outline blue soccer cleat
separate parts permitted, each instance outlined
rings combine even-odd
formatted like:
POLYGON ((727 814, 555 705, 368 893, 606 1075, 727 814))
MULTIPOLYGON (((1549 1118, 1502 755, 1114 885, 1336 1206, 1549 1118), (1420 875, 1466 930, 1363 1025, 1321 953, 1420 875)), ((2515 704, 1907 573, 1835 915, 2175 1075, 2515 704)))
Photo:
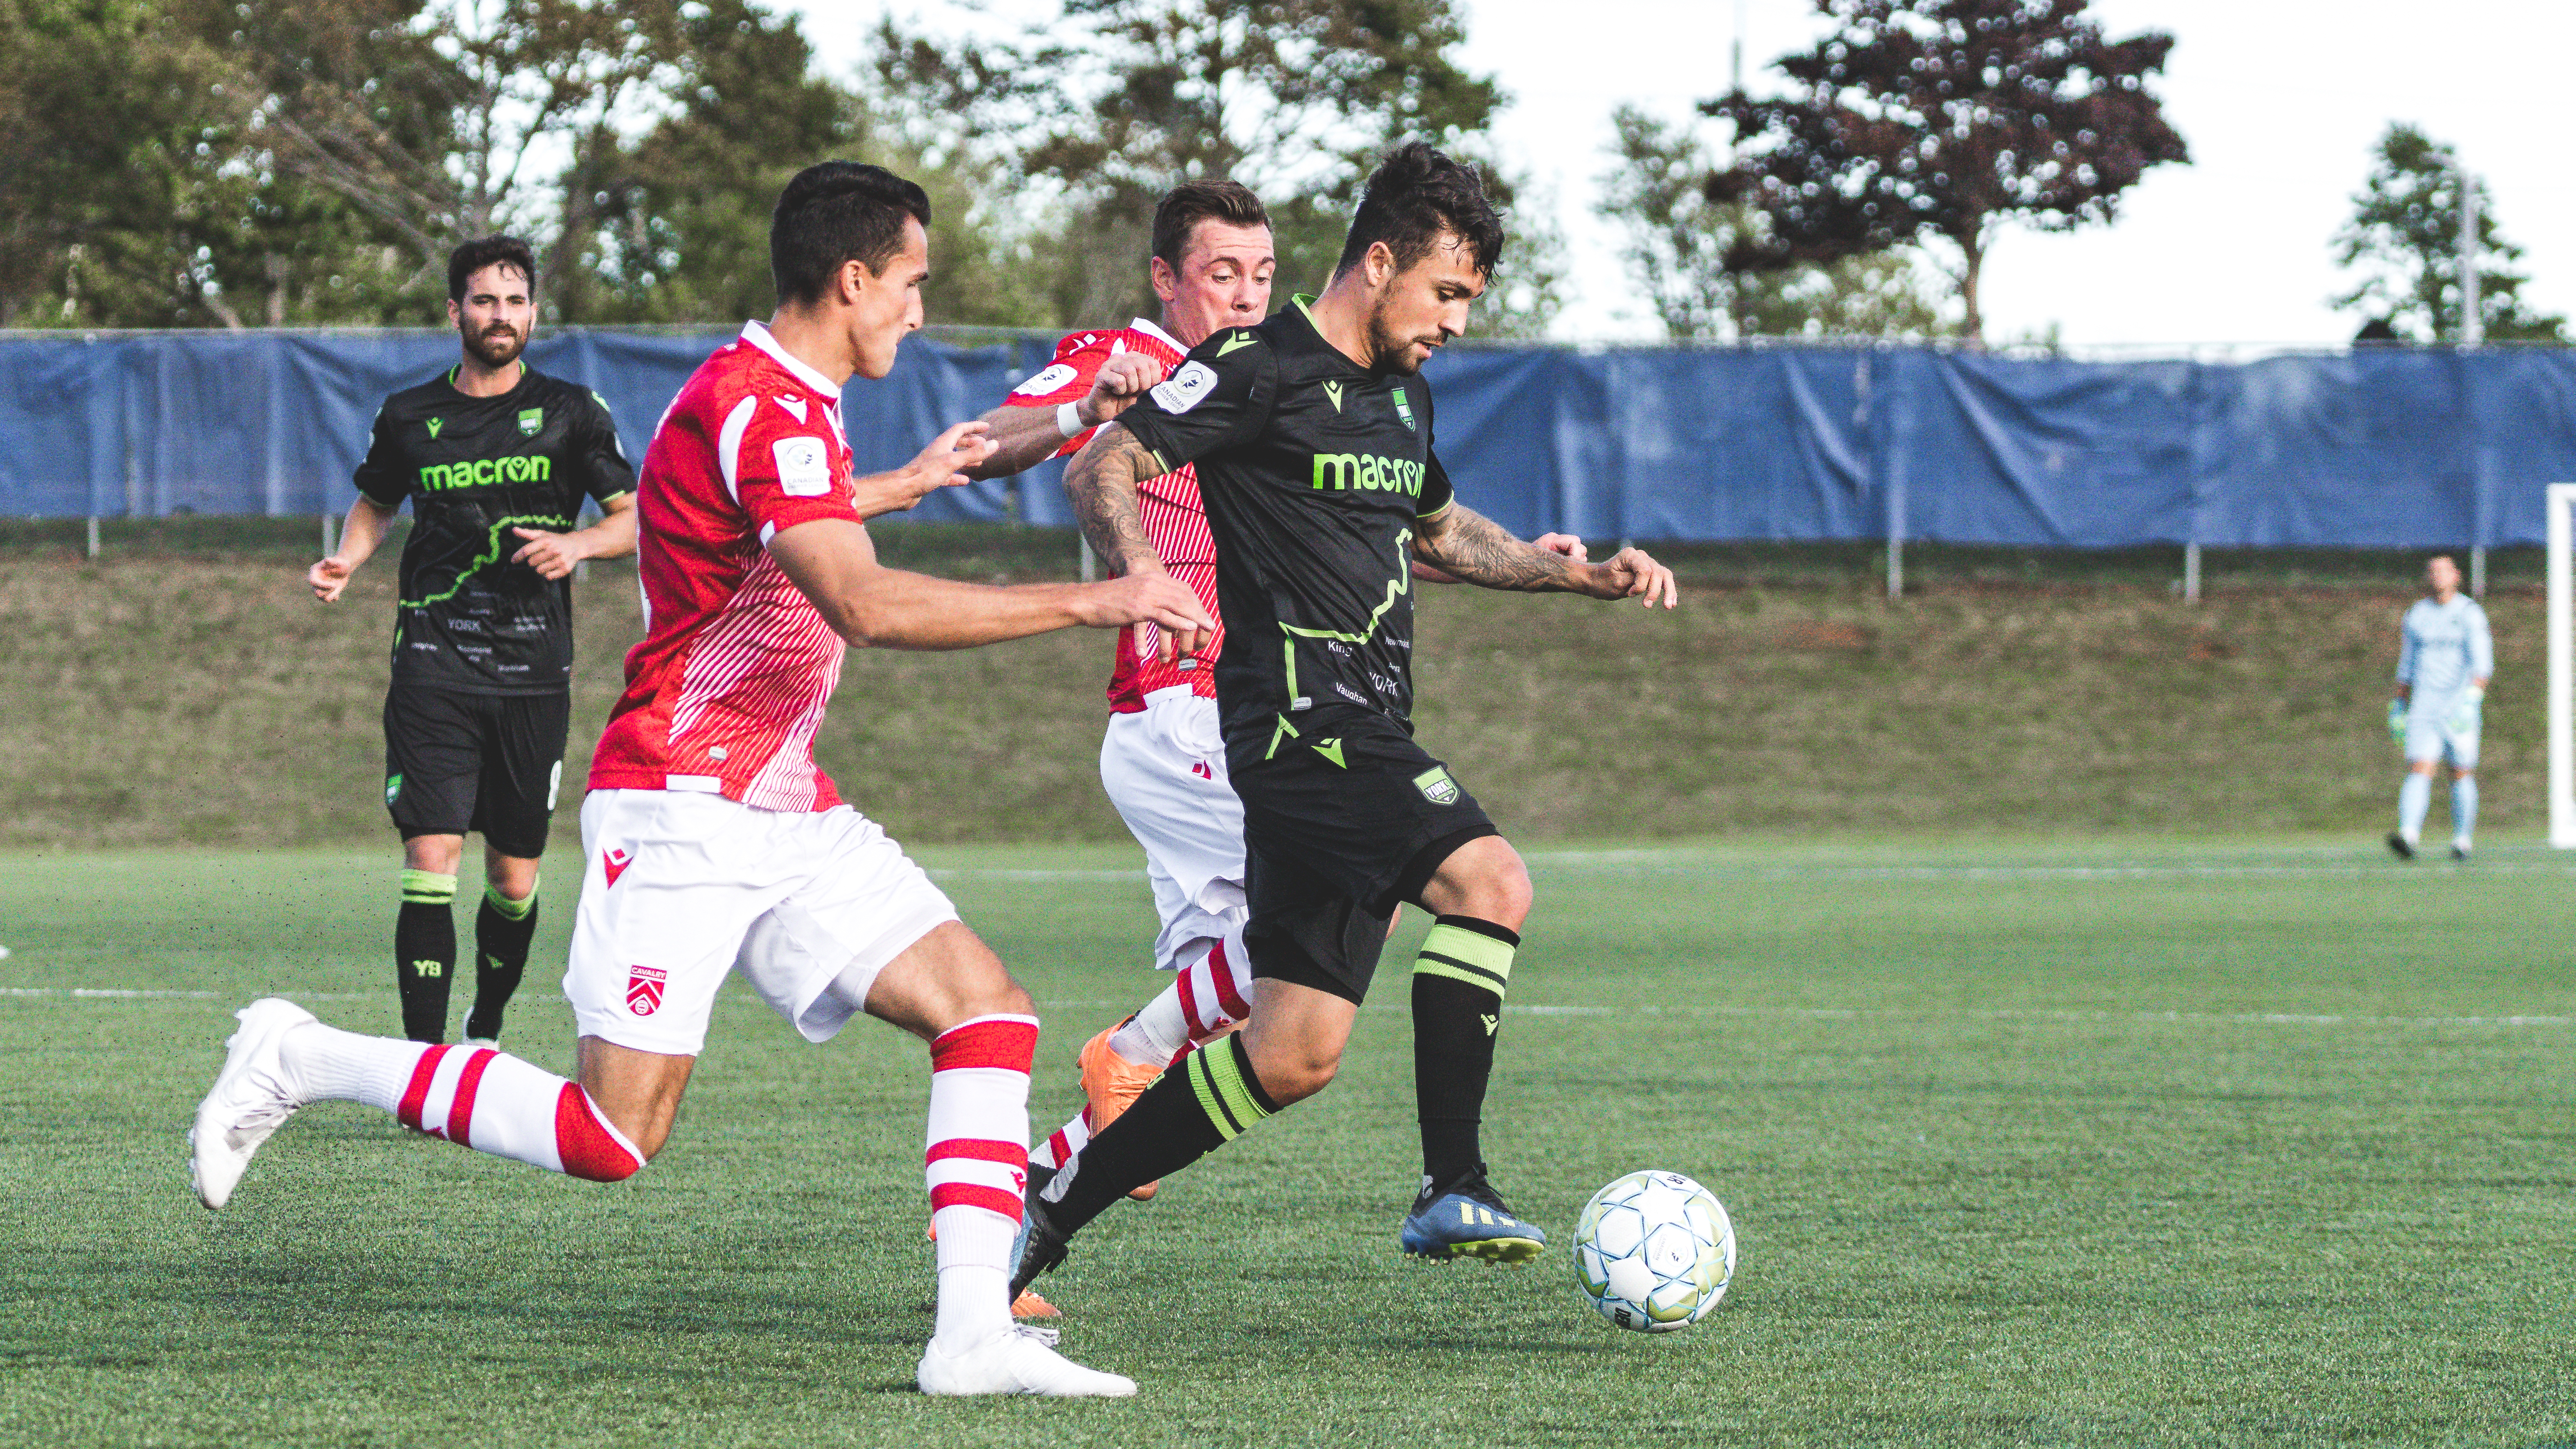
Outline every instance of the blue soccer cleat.
POLYGON ((1475 1171, 1451 1183, 1439 1186, 1427 1178, 1399 1232, 1402 1249, 1406 1255, 1441 1260, 1465 1257, 1506 1264, 1520 1264, 1540 1255, 1547 1243, 1542 1229, 1517 1217, 1488 1183, 1481 1163, 1475 1171))

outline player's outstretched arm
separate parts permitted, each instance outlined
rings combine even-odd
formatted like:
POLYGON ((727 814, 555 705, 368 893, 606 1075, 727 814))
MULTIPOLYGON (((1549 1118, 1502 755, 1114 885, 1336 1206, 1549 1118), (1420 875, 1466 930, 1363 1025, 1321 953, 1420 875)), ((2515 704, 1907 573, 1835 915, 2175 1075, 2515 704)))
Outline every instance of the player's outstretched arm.
MULTIPOLYGON (((1588 561, 1588 551, 1579 536, 1551 532, 1543 534, 1530 541, 1530 546, 1566 557, 1578 563, 1588 561)), ((1417 558, 1413 565, 1412 574, 1417 580, 1443 584, 1455 584, 1463 581, 1417 558)))
POLYGON ((1131 576, 1096 584, 1047 584, 1003 587, 969 584, 886 568, 878 563, 865 528, 845 520, 821 519, 787 528, 770 539, 769 554, 842 638, 858 646, 934 650, 969 648, 1074 626, 1117 627, 1151 622, 1164 632, 1166 659, 1197 650, 1214 632, 1214 625, 1189 587, 1161 574, 1131 576))
POLYGON ((1670 571, 1641 550, 1627 547, 1606 562, 1592 563, 1517 540, 1504 528, 1461 504, 1453 503, 1436 516, 1422 520, 1413 546, 1417 557, 1461 581, 1499 590, 1572 592, 1605 599, 1638 597, 1647 608, 1659 602, 1669 609, 1678 602, 1677 586, 1670 571))
POLYGON ((941 488, 963 485, 982 474, 975 471, 990 455, 994 447, 986 423, 981 420, 951 426, 905 466, 883 473, 854 478, 854 507, 862 519, 908 510, 941 488))
POLYGON ((374 553, 388 529, 397 510, 361 495, 353 504, 345 522, 337 551, 308 568, 307 581, 318 601, 336 602, 357 569, 374 553))
POLYGON ((981 418, 996 446, 992 456, 968 471, 976 480, 1012 476, 1052 456, 1070 438, 1110 421, 1163 379, 1163 367, 1150 357, 1135 353, 1121 353, 1102 364, 1087 395, 1072 404, 1074 427, 1068 430, 1060 407, 1005 405, 992 409, 981 418))
POLYGON ((1147 538, 1138 504, 1138 483, 1164 471, 1152 451, 1126 429, 1113 422, 1100 429, 1069 466, 1064 483, 1091 547, 1116 574, 1164 573, 1163 563, 1147 538))

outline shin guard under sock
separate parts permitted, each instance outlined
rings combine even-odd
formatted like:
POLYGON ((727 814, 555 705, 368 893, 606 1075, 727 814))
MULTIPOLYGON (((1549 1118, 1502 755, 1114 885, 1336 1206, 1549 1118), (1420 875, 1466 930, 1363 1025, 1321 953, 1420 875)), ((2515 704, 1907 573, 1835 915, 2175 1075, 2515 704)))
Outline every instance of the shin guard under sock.
POLYGON ((456 936, 452 914, 455 876, 406 868, 401 875, 401 900, 395 935, 397 987, 405 1036, 417 1042, 434 1043, 444 1040, 451 984, 455 972, 456 936))
POLYGON ((1479 1137, 1482 1107, 1492 1070, 1504 996, 1519 938, 1513 931, 1482 919, 1446 915, 1438 917, 1413 966, 1412 993, 1418 1109, 1425 1175, 1433 1185, 1445 1185, 1476 1170, 1482 1161, 1479 1137))
POLYGON ((1191 1053, 1155 1081, 1131 1107, 1072 1156, 1040 1195, 1049 1224, 1059 1233, 1070 1235, 1136 1186, 1174 1174, 1279 1110, 1256 1079, 1239 1033, 1191 1053))
POLYGON ((474 1001, 462 1031, 468 1040, 498 1040, 506 1007, 521 982, 539 914, 538 896, 534 888, 526 898, 513 901, 488 884, 476 921, 477 965, 474 1001))

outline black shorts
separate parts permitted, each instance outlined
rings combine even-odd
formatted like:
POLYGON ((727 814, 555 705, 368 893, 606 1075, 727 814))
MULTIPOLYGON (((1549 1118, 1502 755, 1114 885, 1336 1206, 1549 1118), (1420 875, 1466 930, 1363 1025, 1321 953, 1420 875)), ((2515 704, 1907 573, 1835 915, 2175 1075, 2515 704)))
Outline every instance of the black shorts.
POLYGON ((386 806, 402 837, 480 832, 489 847, 509 857, 536 858, 543 854, 559 785, 569 719, 568 692, 514 695, 480 694, 395 683, 385 700, 386 806))
POLYGON ((1244 934, 1253 974, 1312 987, 1357 1003, 1364 1000, 1397 905, 1412 900, 1460 845, 1499 832, 1471 795, 1395 721, 1367 710, 1317 710, 1300 717, 1297 737, 1281 737, 1271 757, 1229 772, 1244 809, 1250 918, 1244 934))

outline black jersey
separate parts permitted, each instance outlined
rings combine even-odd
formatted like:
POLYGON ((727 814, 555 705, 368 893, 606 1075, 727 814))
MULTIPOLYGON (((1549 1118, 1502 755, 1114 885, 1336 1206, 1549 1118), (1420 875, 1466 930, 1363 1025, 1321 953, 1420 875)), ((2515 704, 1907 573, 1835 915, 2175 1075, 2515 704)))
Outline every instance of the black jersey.
POLYGON ((560 692, 568 687, 572 658, 569 581, 550 582, 511 558, 524 544, 513 528, 565 531, 573 526, 584 495, 603 502, 633 491, 635 484, 605 401, 593 392, 522 365, 519 381, 504 395, 479 399, 456 390, 452 372, 388 397, 374 422, 370 447, 353 480, 360 494, 389 508, 411 500, 415 522, 401 557, 393 677, 399 682, 485 693, 560 692))
POLYGON ((1175 373, 1119 419, 1168 470, 1193 461, 1217 549, 1219 605, 1230 637, 1215 672, 1229 757, 1237 766, 1267 757, 1301 730, 1296 717, 1311 709, 1354 706, 1407 722, 1412 704, 1411 546, 1419 519, 1436 516, 1452 504, 1451 484, 1434 454, 1430 390, 1418 376, 1375 375, 1324 340, 1301 298, 1254 328, 1222 330, 1203 341, 1175 373))

